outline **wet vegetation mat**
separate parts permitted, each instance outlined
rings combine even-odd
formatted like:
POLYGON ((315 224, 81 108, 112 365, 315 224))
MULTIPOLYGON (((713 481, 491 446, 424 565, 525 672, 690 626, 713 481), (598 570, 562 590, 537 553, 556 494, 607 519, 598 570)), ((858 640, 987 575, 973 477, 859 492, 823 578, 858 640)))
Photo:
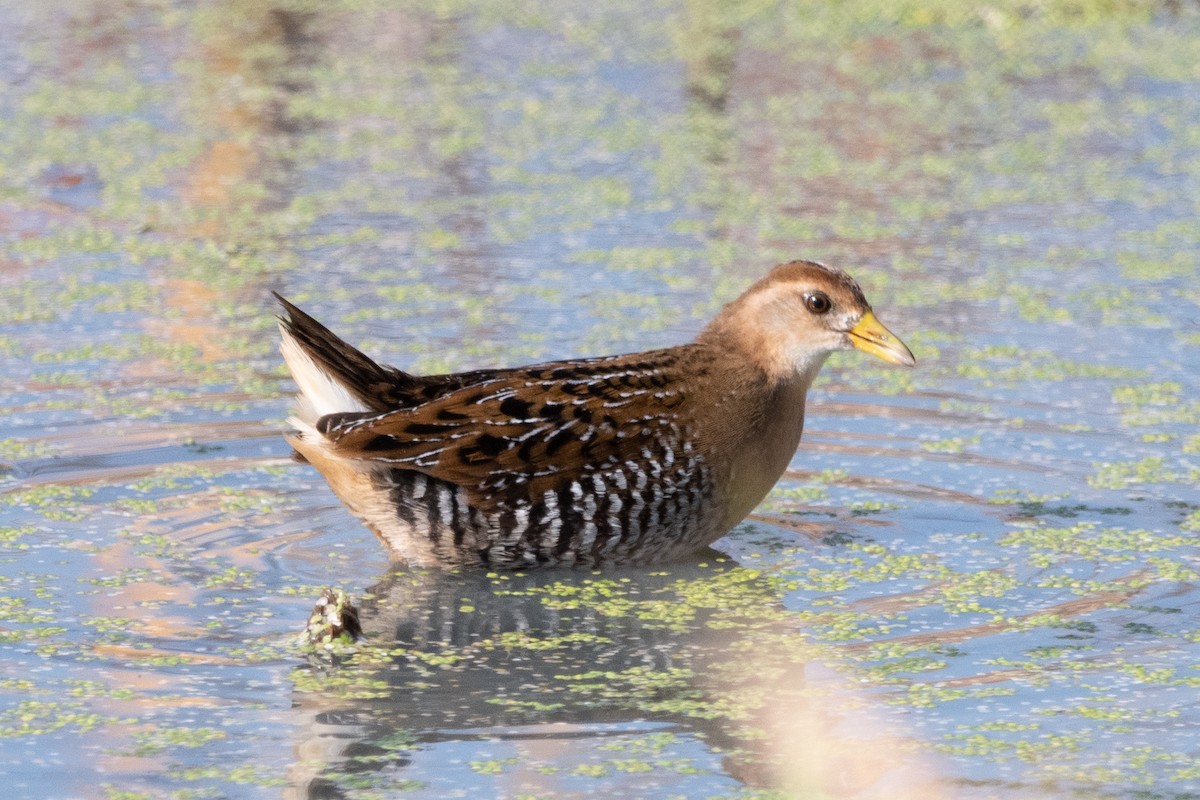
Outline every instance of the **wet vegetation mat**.
POLYGON ((1165 798, 1200 798, 1200 80, 1200 10, 1193 1, 1112 0, 720 3, 333 2, 0 2, 0 376, 0 770, 13 797, 132 797, 1165 798), (887 370, 851 353, 832 359, 810 397, 805 438, 788 474, 753 517, 692 562, 640 570, 448 575, 395 567, 310 467, 293 462, 281 437, 292 389, 279 357, 271 291, 280 291, 380 359, 421 373, 679 344, 770 265, 800 256, 847 267, 920 362, 916 371, 887 370), (365 637, 311 645, 298 638, 325 586, 353 596, 365 637))

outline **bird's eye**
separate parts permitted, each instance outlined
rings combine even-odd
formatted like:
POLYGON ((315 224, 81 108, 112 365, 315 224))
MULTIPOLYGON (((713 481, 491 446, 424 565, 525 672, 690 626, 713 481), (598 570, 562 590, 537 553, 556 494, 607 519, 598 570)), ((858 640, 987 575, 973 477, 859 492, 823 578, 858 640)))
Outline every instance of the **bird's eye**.
POLYGON ((830 311, 832 307, 832 303, 828 296, 822 292, 816 291, 805 295, 804 300, 806 308, 812 313, 822 315, 830 311))

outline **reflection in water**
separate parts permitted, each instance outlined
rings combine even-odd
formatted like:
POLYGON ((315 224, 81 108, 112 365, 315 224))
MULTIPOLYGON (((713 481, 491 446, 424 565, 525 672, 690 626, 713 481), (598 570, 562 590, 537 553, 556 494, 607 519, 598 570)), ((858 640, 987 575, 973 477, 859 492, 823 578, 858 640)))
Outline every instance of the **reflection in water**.
POLYGON ((181 247, 160 278, 165 307, 181 313, 166 320, 151 317, 145 321, 152 335, 198 347, 204 361, 223 361, 243 355, 231 346, 223 313, 234 300, 257 303, 266 293, 262 287, 284 259, 276 252, 267 265, 264 249, 281 247, 261 237, 262 214, 286 209, 303 185, 294 155, 316 122, 294 112, 293 101, 313 89, 307 74, 317 67, 322 41, 316 32, 317 18, 313 13, 242 3, 226 3, 211 24, 198 28, 201 71, 194 75, 188 100, 192 114, 214 135, 191 164, 180 191, 185 213, 183 220, 162 219, 155 225, 169 236, 199 243, 217 243, 222 250, 216 274, 197 265, 197 252, 181 247))
MULTIPOLYGON (((237 241, 243 232, 245 205, 262 206, 253 199, 268 196, 275 207, 285 204, 298 185, 292 163, 274 155, 289 149, 279 143, 304 131, 302 122, 287 115, 287 96, 304 90, 304 82, 296 77, 313 64, 317 40, 307 31, 312 15, 231 2, 217 18, 220 23, 198 27, 204 69, 189 86, 194 94, 187 99, 200 118, 218 134, 190 166, 181 193, 187 209, 185 225, 165 218, 156 225, 176 241, 237 241), (257 190, 268 177, 272 181, 269 193, 257 190)), ((254 276, 245 263, 231 258, 225 266, 226 276, 215 282, 210 275, 196 276, 196 265, 186 262, 193 251, 178 247, 180 254, 157 278, 166 315, 145 317, 140 321, 154 340, 196 347, 201 363, 226 361, 241 355, 230 344, 222 304, 233 299, 225 295, 230 285, 259 295, 254 276)), ((152 603, 196 602, 192 587, 166 585, 156 581, 138 581, 109 594, 95 605, 97 614, 111 606, 115 597, 131 607, 152 603)), ((124 377, 135 385, 167 376, 177 378, 178 366, 166 358, 150 361, 138 359, 123 365, 124 377)), ((97 555, 102 566, 114 575, 138 560, 136 540, 125 538, 97 555)), ((149 632, 187 636, 199 633, 186 619, 158 616, 138 624, 149 632)), ((146 472, 159 465, 127 467, 125 475, 105 475, 108 480, 146 472)), ((161 424, 156 429, 160 441, 171 436, 161 424)), ((170 518, 160 510, 155 522, 170 518)), ((164 566, 154 558, 152 569, 164 566)))
POLYGON ((629 769, 627 741, 692 741, 692 751, 719 755, 725 773, 749 785, 782 787, 809 796, 861 796, 885 785, 888 797, 937 797, 941 795, 928 761, 903 755, 902 737, 890 734, 877 709, 819 661, 832 655, 806 642, 794 619, 782 608, 779 582, 710 553, 715 558, 653 571, 628 570, 589 574, 543 571, 526 575, 424 572, 397 567, 369 590, 360 612, 366 637, 354 653, 317 661, 295 673, 296 765, 290 776, 288 797, 342 797, 356 789, 428 784, 434 777, 424 752, 467 742, 469 751, 501 750, 507 754, 497 785, 511 791, 574 797, 577 774, 545 768, 556 762, 577 767, 600 754, 598 769, 629 769))

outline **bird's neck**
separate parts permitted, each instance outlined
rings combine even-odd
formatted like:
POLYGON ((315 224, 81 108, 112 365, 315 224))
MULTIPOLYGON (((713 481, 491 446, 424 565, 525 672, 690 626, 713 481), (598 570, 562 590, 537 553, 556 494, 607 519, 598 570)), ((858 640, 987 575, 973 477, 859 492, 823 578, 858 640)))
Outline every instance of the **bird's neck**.
POLYGON ((763 369, 743 354, 737 354, 726 349, 718 360, 727 367, 721 379, 705 389, 711 406, 706 410, 712 415, 704 426, 707 449, 723 454, 718 479, 730 528, 761 502, 788 467, 795 453, 802 434, 807 392, 825 360, 826 353, 816 354, 800 371, 793 369, 784 377, 768 383, 763 380, 763 369))

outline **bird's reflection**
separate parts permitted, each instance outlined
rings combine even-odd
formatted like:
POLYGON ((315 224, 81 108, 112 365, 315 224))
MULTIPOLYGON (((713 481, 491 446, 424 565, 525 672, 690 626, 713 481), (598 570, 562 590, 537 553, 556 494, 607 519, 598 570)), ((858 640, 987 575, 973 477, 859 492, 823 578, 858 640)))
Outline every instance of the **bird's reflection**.
POLYGON ((795 764, 793 749, 821 733, 811 729, 829 723, 806 687, 806 669, 816 654, 782 604, 783 583, 711 551, 692 561, 653 569, 630 569, 593 573, 546 571, 523 574, 444 573, 395 568, 367 592, 359 612, 365 637, 353 653, 315 662, 295 672, 296 756, 287 797, 347 797, 347 787, 394 782, 418 751, 446 741, 491 740, 521 741, 524 751, 552 752, 564 739, 599 738, 666 730, 703 742, 710 752, 721 752, 724 773, 752 786, 796 783, 777 768, 780 762, 795 764), (784 743, 762 726, 786 730, 784 743))

